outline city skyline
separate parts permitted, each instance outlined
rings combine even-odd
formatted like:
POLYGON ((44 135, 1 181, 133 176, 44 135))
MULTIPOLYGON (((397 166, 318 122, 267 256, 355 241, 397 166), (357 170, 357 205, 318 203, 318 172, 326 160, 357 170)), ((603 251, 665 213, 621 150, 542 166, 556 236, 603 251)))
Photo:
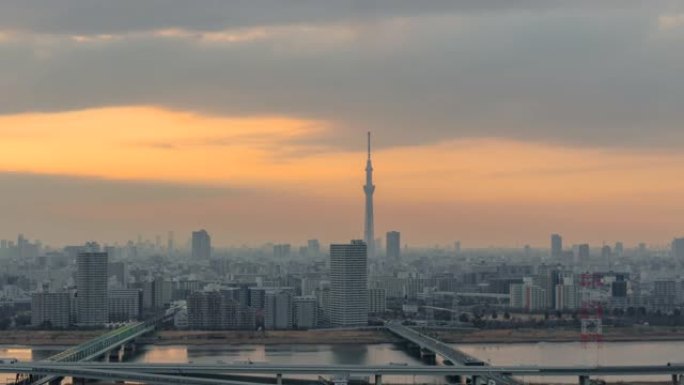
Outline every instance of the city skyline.
POLYGON ((67 382, 233 385, 399 385, 654 384, 684 385, 684 363, 676 363, 684 336, 684 134, 684 3, 679 0, 422 0, 321 1, 303 0, 1 0, 0 15, 0 383, 17 385, 57 385, 67 382))
POLYGON ((316 238, 331 242, 364 237, 358 220, 365 210, 358 193, 366 132, 373 131, 378 190, 374 204, 376 234, 398 228, 416 245, 452 244, 457 239, 470 246, 545 245, 550 231, 592 244, 618 241, 664 245, 684 232, 684 182, 675 176, 684 173, 681 101, 684 97, 678 69, 684 62, 682 10, 668 1, 654 0, 646 8, 636 1, 602 4, 584 0, 566 4, 532 1, 521 4, 426 1, 419 6, 410 2, 381 1, 374 5, 335 6, 284 4, 220 4, 202 1, 182 14, 150 5, 113 2, 94 10, 71 1, 38 9, 14 0, 0 5, 0 54, 7 59, 0 69, 0 133, 1 235, 8 238, 20 232, 53 244, 72 244, 94 239, 115 241, 173 230, 182 235, 203 227, 213 232, 217 244, 254 244, 316 238), (130 21, 129 14, 149 16, 130 21))

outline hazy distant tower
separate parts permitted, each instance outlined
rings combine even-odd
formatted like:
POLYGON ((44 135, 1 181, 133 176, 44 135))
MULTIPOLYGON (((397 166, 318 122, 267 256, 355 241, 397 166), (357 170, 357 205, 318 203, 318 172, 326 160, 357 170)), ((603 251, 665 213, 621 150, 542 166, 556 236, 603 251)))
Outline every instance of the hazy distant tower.
POLYGON ((386 254, 388 259, 398 260, 400 258, 401 248, 400 233, 397 231, 391 231, 386 234, 386 254))
POLYGON ((559 234, 552 234, 551 237, 551 256, 555 258, 557 258, 561 257, 563 253, 562 238, 559 234))
POLYGON ((193 259, 209 259, 211 256, 211 238, 206 230, 202 229, 203 230, 196 231, 192 233, 192 255, 193 259))
POLYGON ((373 184, 373 170, 371 158, 371 133, 368 131, 368 155, 366 169, 366 182, 364 189, 366 199, 365 212, 364 240, 367 246, 367 253, 370 258, 375 256, 374 220, 373 203, 373 195, 376 187, 373 184))

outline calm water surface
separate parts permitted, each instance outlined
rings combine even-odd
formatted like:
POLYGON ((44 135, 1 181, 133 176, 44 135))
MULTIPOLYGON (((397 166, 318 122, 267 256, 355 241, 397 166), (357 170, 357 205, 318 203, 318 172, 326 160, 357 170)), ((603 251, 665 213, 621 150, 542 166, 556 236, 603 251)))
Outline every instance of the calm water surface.
MULTIPOLYGON (((247 361, 283 364, 339 364, 362 365, 384 365, 401 362, 411 365, 421 365, 420 361, 392 344, 358 345, 224 345, 184 346, 180 345, 162 346, 143 346, 131 361, 157 363, 229 363, 237 361, 247 361)), ((563 343, 472 344, 458 345, 462 350, 494 365, 632 365, 663 364, 669 362, 684 362, 684 342, 616 342, 599 344, 563 343)), ((0 346, 0 357, 13 357, 26 361, 43 359, 67 347, 20 347, 0 346)), ((416 383, 441 384, 445 382, 443 377, 411 376, 385 376, 384 383, 412 384, 416 383)), ((522 379, 528 382, 561 383, 577 383, 577 378, 539 378, 530 377, 522 379)), ((612 381, 625 380, 666 381, 665 376, 640 376, 642 377, 606 378, 612 381)))

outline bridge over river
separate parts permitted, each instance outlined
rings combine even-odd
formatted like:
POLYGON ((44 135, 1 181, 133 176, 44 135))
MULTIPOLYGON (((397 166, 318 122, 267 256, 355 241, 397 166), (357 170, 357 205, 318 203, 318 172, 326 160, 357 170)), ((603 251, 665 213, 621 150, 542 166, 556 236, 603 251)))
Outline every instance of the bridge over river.
MULTIPOLYGON (((132 323, 113 330, 94 339, 68 349, 48 358, 46 361, 54 363, 67 363, 71 364, 78 362, 90 361, 104 355, 114 352, 118 355, 118 351, 132 341, 139 337, 155 330, 158 325, 173 318, 178 309, 172 308, 163 313, 143 322, 132 323)), ((16 385, 32 385, 57 384, 63 377, 32 372, 23 372, 19 371, 16 373, 25 374, 17 376, 16 385)))
MULTIPOLYGON (((416 345, 422 350, 426 350, 434 354, 438 354, 455 366, 488 366, 484 362, 457 349, 443 342, 412 329, 397 322, 389 322, 385 325, 390 332, 416 345)), ((518 381, 512 377, 503 373, 483 371, 483 378, 482 379, 477 375, 472 375, 472 383, 476 385, 482 380, 491 385, 521 385, 518 381)))
POLYGON ((276 384, 282 385, 284 375, 332 375, 338 378, 349 378, 353 376, 374 376, 376 385, 382 385, 382 375, 422 375, 470 377, 472 385, 513 385, 522 384, 514 377, 525 376, 559 376, 578 377, 580 385, 588 385, 591 376, 608 376, 657 375, 670 376, 674 385, 684 385, 684 364, 672 364, 635 366, 491 366, 444 343, 401 324, 390 322, 386 325, 387 330, 433 354, 437 354, 452 362, 453 366, 382 365, 378 366, 350 365, 290 365, 257 363, 209 364, 194 363, 180 364, 89 362, 130 342, 155 328, 174 314, 167 313, 145 322, 132 324, 112 331, 85 343, 66 350, 44 361, 0 363, 0 373, 19 373, 22 377, 22 384, 41 384, 56 383, 66 376, 78 378, 111 381, 130 381, 155 385, 168 384, 213 385, 261 385, 267 383, 264 379, 234 380, 226 376, 257 375, 274 376, 276 384))

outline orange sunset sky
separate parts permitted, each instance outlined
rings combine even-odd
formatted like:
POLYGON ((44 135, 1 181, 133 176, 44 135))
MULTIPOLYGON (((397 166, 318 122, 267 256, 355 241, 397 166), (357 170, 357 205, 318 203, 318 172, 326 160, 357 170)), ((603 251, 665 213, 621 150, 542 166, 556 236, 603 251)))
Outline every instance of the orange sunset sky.
POLYGON ((409 245, 444 245, 460 239, 465 247, 547 245, 550 233, 562 233, 569 243, 644 242, 659 246, 684 233, 684 79, 684 9, 670 1, 655 1, 647 8, 636 2, 577 2, 571 6, 532 1, 513 6, 505 2, 426 2, 419 8, 409 1, 379 2, 371 11, 363 6, 308 7, 298 11, 270 2, 268 17, 259 16, 265 3, 234 5, 240 12, 215 2, 180 13, 137 2, 110 2, 100 10, 77 7, 78 1, 61 0, 37 13, 15 0, 0 5, 0 237, 10 239, 19 233, 57 245, 95 239, 107 244, 175 232, 180 243, 195 229, 207 228, 218 245, 260 244, 265 242, 344 241, 362 236, 365 132, 373 131, 376 195, 376 235, 398 229, 409 245), (158 14, 155 18, 126 19, 129 14, 158 14), (73 18, 58 7, 73 7, 73 18))

